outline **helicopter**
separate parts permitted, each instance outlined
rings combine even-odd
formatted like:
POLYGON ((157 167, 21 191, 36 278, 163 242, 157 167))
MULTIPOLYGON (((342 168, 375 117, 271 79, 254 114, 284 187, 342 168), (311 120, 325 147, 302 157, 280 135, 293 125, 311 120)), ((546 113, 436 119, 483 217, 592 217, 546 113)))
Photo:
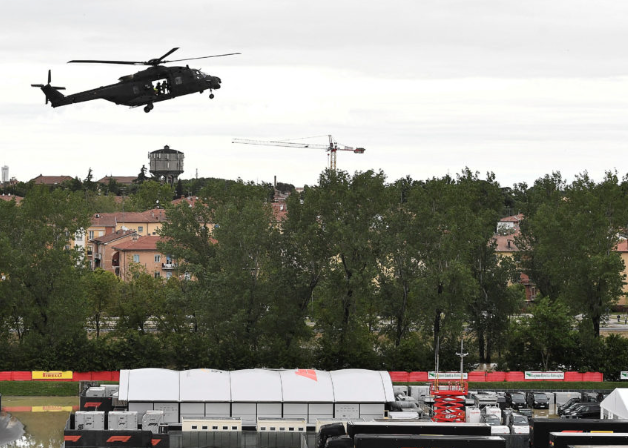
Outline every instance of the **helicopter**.
POLYGON ((134 107, 144 106, 144 112, 149 113, 154 107, 154 103, 172 99, 180 96, 210 90, 209 98, 214 99, 213 91, 221 88, 221 78, 204 73, 200 70, 184 66, 171 66, 167 67, 161 64, 217 57, 236 55, 241 53, 232 53, 174 60, 168 61, 164 59, 180 48, 175 47, 159 58, 150 59, 146 61, 72 60, 67 63, 89 63, 135 65, 142 65, 150 67, 136 73, 120 77, 117 83, 69 95, 63 95, 60 91, 66 87, 51 86, 51 70, 48 71, 48 81, 46 85, 40 84, 31 84, 31 86, 41 88, 46 97, 46 105, 49 101, 53 108, 83 102, 99 99, 103 99, 119 105, 134 107))

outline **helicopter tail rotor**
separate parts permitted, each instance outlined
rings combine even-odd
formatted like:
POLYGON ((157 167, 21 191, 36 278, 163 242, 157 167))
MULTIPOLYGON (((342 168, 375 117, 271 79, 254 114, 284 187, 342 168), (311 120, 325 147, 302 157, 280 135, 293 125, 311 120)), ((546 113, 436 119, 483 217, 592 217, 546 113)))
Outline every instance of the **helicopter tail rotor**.
POLYGON ((57 101, 65 96, 57 91, 61 90, 65 90, 65 87, 51 86, 51 70, 48 70, 48 77, 46 85, 40 84, 31 84, 32 87, 36 87, 40 88, 44 93, 46 97, 46 105, 50 100, 54 108, 57 101))

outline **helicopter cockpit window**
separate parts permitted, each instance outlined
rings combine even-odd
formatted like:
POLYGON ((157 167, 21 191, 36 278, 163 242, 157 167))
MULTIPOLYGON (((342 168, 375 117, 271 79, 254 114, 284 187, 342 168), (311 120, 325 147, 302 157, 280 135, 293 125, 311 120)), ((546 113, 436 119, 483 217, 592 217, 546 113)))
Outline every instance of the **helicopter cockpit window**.
POLYGON ((174 80, 176 85, 181 85, 182 83, 182 79, 179 75, 177 78, 176 76, 174 80))

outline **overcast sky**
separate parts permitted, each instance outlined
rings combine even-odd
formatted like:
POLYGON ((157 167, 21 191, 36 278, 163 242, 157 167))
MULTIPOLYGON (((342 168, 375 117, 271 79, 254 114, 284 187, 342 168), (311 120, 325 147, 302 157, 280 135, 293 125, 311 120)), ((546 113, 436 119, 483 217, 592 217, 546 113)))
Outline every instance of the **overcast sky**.
POLYGON ((262 182, 276 180, 297 185, 314 184, 329 161, 325 150, 254 146, 230 143, 234 137, 265 140, 290 139, 325 144, 329 133, 342 145, 366 147, 366 153, 338 152, 337 167, 350 172, 382 169, 391 182, 406 175, 418 180, 458 173, 466 166, 482 175, 492 170, 503 187, 536 179, 557 170, 569 180, 586 170, 597 181, 606 171, 616 170, 621 177, 628 172, 628 3, 615 0, 476 0, 389 0, 385 1, 341 0, 300 1, 296 0, 149 1, 141 0, 26 0, 5 2, 0 19, 0 165, 8 165, 10 175, 26 182, 39 174, 86 177, 90 167, 96 179, 109 175, 136 175, 148 161, 147 154, 166 145, 186 153, 184 179, 200 176, 262 182), (210 101, 206 92, 157 103, 150 114, 101 100, 56 108, 44 105, 45 96, 30 83, 45 83, 50 68, 54 85, 66 86, 66 95, 116 82, 119 77, 140 70, 141 66, 66 64, 70 59, 145 60, 159 57, 175 46, 181 48, 168 59, 237 52, 242 55, 193 61, 189 65, 222 78, 222 87, 210 101))

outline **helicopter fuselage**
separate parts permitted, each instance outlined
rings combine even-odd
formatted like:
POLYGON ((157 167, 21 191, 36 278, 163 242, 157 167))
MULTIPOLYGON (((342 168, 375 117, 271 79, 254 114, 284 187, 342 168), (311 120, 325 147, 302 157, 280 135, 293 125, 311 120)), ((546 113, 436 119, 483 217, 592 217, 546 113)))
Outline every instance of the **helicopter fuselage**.
MULTIPOLYGON (((145 111, 149 111, 154 103, 193 93, 203 92, 207 90, 212 91, 220 88, 221 82, 220 78, 206 74, 199 70, 187 67, 169 67, 157 65, 130 75, 122 76, 117 83, 100 87, 93 89, 64 96, 49 84, 41 87, 53 107, 57 107, 99 99, 103 99, 119 105, 124 105, 132 107, 146 106, 145 111)), ((212 93, 209 98, 214 98, 212 93)))

